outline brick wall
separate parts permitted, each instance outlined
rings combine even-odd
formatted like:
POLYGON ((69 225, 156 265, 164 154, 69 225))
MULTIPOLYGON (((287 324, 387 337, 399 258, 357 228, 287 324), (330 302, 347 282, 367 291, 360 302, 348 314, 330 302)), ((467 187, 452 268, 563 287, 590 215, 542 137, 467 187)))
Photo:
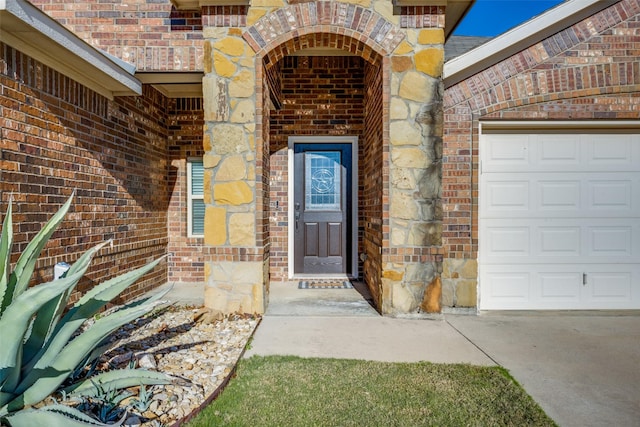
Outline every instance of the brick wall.
POLYGON ((89 44, 136 66, 138 71, 202 71, 203 46, 202 39, 202 20, 200 11, 180 11, 173 8, 170 0, 129 0, 125 2, 92 0, 62 2, 58 0, 30 0, 33 4, 65 26, 89 44))
POLYGON ((636 0, 624 0, 612 6, 446 89, 445 96, 443 183, 442 187, 444 218, 443 240, 448 258, 476 260, 478 248, 478 131, 480 119, 505 120, 612 120, 637 119, 640 115, 640 64, 637 59, 640 52, 640 3, 636 0))
POLYGON ((382 202, 384 184, 383 179, 383 145, 382 141, 383 129, 383 89, 382 80, 383 72, 382 67, 366 63, 365 68, 365 80, 366 84, 364 133, 360 147, 360 167, 361 171, 359 186, 361 211, 359 229, 359 239, 362 243, 362 250, 366 254, 366 258, 362 265, 364 279, 378 307, 381 307, 381 293, 382 257, 379 249, 383 244, 382 202))
MULTIPOLYGON (((150 87, 143 87, 143 96, 117 98, 111 101, 7 46, 0 43, 0 209, 3 217, 9 200, 13 199, 14 244, 13 263, 45 222, 75 190, 75 198, 70 213, 44 249, 38 263, 34 281, 41 282, 52 278, 54 264, 63 261, 71 263, 83 252, 92 246, 107 239, 113 239, 113 246, 104 248, 93 262, 86 279, 79 286, 78 291, 84 291, 94 284, 123 271, 139 266, 166 253, 168 192, 166 140, 166 98, 150 87)), ((166 281, 166 262, 126 291, 122 297, 128 298, 141 294, 166 281)))
POLYGON ((203 122, 202 98, 190 98, 186 99, 169 99, 168 116, 168 154, 169 158, 168 181, 169 200, 168 223, 168 281, 174 283, 204 283, 204 255, 202 249, 204 241, 202 237, 188 237, 187 218, 188 191, 187 184, 187 161, 191 158, 201 159, 203 154, 203 135, 202 130, 203 122))
POLYGON ((294 135, 338 136, 345 135, 353 135, 361 137, 363 131, 364 109, 364 60, 357 57, 314 57, 290 56, 284 58, 280 64, 283 104, 281 109, 270 111, 270 240, 271 244, 270 255, 271 260, 270 273, 273 280, 286 280, 288 256, 288 184, 287 157, 288 137, 294 135))

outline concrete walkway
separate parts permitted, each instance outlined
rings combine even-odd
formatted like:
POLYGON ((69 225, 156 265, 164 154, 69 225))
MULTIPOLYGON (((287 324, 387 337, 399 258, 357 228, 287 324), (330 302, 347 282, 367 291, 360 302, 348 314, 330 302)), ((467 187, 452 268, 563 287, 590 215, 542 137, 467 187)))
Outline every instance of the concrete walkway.
POLYGON ((343 358, 395 362, 406 362, 429 361, 439 363, 466 363, 480 365, 494 365, 493 361, 446 322, 442 320, 421 320, 397 319, 378 316, 374 317, 350 317, 338 316, 322 317, 276 316, 265 315, 255 334, 250 349, 245 353, 245 357, 256 355, 293 355, 307 357, 343 358))
POLYGON ((381 317, 366 303, 366 297, 353 290, 298 290, 294 283, 272 284, 270 305, 245 356, 262 355, 295 355, 303 357, 328 357, 401 362, 428 361, 439 363, 467 363, 481 365, 500 365, 506 368, 525 389, 560 426, 640 426, 640 312, 598 313, 502 313, 476 316, 447 314, 429 319, 404 319, 381 317))
MULTIPOLYGON (((560 426, 640 426, 640 312, 540 312, 496 313, 477 315, 441 315, 426 319, 403 319, 382 317, 371 307, 366 290, 356 283, 356 289, 322 290, 299 290, 295 283, 272 283, 268 309, 245 356, 262 355, 297 355, 303 357, 326 357, 401 362, 430 361, 436 363, 462 363, 503 366, 560 426)), ((202 305, 202 287, 177 285, 167 297, 181 303, 202 305)))

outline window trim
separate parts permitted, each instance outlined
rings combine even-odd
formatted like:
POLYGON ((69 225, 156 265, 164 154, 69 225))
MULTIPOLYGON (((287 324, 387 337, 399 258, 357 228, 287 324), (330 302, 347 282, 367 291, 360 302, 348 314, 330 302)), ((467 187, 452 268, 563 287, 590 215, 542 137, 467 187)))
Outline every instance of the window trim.
POLYGON ((192 168, 194 163, 202 163, 202 158, 196 157, 187 159, 187 224, 187 236, 191 238, 203 238, 205 234, 193 234, 193 200, 204 200, 204 195, 193 195, 193 183, 192 168))

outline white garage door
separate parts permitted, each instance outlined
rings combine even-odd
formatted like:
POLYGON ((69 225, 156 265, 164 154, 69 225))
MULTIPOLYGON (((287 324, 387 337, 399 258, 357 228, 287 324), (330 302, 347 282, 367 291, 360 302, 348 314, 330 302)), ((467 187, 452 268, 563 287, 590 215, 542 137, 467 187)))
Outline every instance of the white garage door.
POLYGON ((481 160, 480 171, 479 249, 480 309, 640 309, 640 135, 620 134, 488 134, 481 136, 480 145, 481 160))

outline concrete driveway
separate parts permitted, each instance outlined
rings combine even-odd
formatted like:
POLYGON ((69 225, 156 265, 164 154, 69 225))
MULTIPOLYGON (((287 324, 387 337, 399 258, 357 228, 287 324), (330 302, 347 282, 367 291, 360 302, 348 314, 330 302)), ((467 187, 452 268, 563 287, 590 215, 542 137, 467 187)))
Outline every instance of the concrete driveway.
POLYGON ((498 364, 509 370, 512 375, 555 421, 561 426, 640 426, 640 313, 626 313, 540 313, 494 314, 475 316, 463 316, 447 315, 445 320, 498 364))

